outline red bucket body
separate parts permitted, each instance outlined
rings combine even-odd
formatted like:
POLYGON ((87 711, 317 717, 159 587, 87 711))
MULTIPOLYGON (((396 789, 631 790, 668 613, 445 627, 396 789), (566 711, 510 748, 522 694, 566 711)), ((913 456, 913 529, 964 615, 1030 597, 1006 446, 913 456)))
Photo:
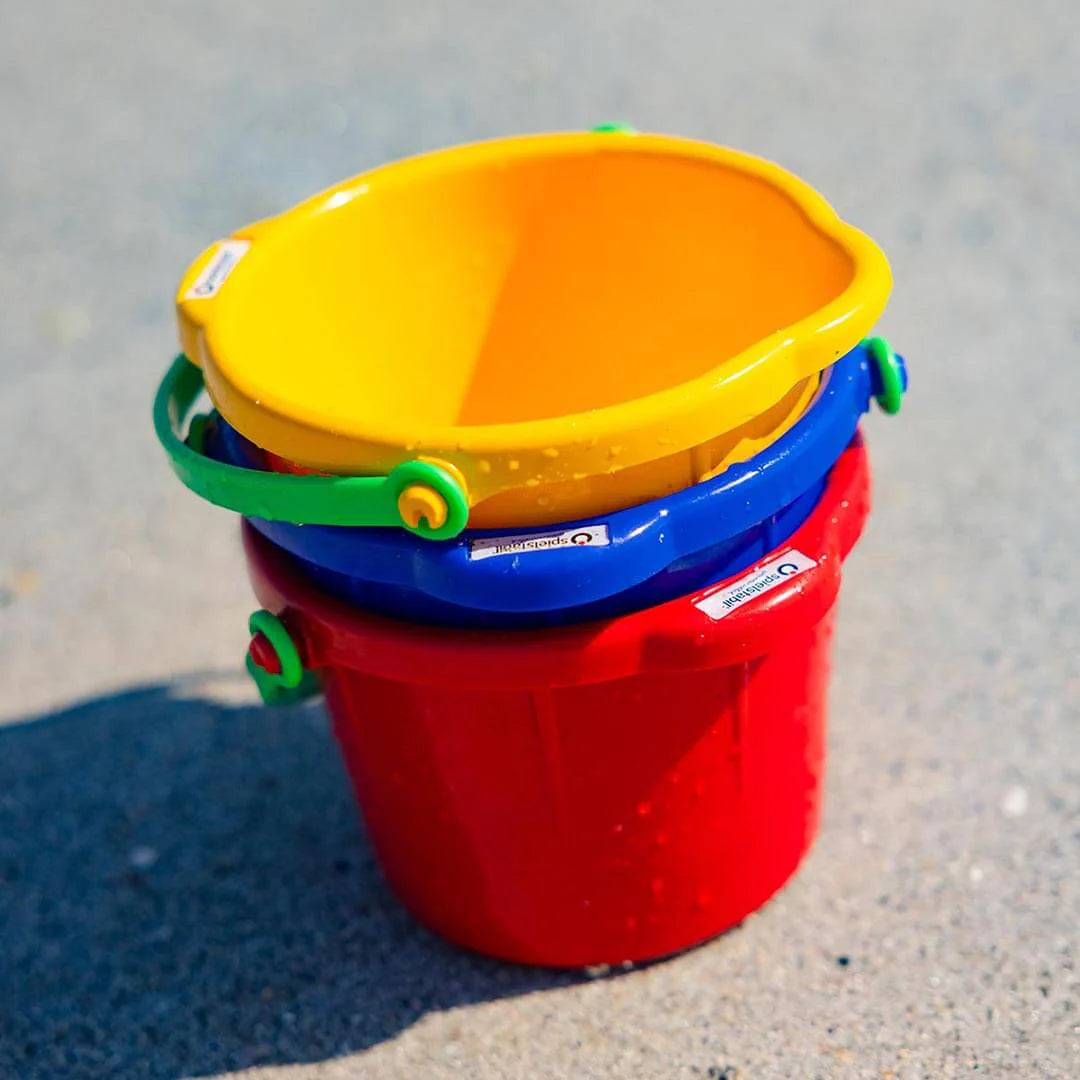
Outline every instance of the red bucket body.
POLYGON ((259 601, 283 617, 309 667, 322 669, 328 704, 377 856, 398 896, 419 919, 452 941, 491 955, 534 964, 573 966, 643 960, 670 954, 720 933, 763 904, 795 871, 816 833, 821 794, 829 649, 842 560, 857 540, 868 512, 868 472, 864 447, 859 440, 839 459, 817 510, 785 547, 811 566, 717 618, 697 605, 732 582, 653 608, 603 622, 534 631, 461 631, 411 625, 365 614, 317 591, 248 526, 244 536, 259 601))

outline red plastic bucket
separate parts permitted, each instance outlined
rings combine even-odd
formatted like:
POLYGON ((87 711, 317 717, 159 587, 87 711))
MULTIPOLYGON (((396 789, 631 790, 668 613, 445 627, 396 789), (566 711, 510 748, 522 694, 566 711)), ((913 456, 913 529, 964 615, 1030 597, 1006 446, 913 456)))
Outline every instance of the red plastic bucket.
POLYGON ((322 669, 328 704, 375 850, 393 888, 416 917, 452 941, 493 956, 534 964, 576 966, 655 958, 686 948, 731 927, 767 900, 795 871, 816 832, 822 779, 826 688, 833 609, 840 585, 841 563, 860 535, 870 504, 865 450, 859 438, 838 461, 819 506, 788 544, 737 578, 674 602, 603 622, 534 631, 459 631, 408 624, 369 615, 314 589, 248 525, 244 543, 260 603, 283 617, 307 668, 322 669))

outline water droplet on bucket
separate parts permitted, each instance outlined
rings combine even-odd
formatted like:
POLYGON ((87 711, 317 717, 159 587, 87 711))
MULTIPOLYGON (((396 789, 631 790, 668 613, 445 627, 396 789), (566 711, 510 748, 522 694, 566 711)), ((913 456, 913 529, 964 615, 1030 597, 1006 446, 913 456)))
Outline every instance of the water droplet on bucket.
POLYGON ((527 487, 532 488, 538 487, 540 483, 539 478, 531 477, 525 480, 525 484, 527 487))
POLYGON ((651 880, 651 890, 654 896, 660 896, 664 891, 666 886, 663 878, 655 877, 651 880))
POLYGON ((629 916, 625 918, 624 923, 625 928, 629 931, 636 931, 638 924, 638 919, 634 916, 629 916))
POLYGON ((508 459, 507 466, 510 471, 517 471, 520 467, 520 462, 515 459, 508 459))
POLYGON ((695 896, 694 903, 694 907, 698 910, 704 910, 711 906, 713 901, 712 895, 705 891, 701 891, 695 896))
POLYGON ((647 817, 652 811, 652 804, 648 802, 640 802, 636 808, 637 814, 641 817, 647 817))
POLYGON ((543 456, 550 459, 556 459, 559 455, 559 449, 552 447, 544 448, 542 452, 543 456))
POLYGON ((657 846, 666 846, 669 842, 670 839, 669 834, 665 831, 660 831, 655 834, 654 841, 657 846))
POLYGON ((700 780, 695 783, 693 790, 694 799, 699 799, 703 797, 706 790, 705 782, 700 780))
POLYGON ((486 459, 480 459, 477 463, 478 472, 485 474, 489 474, 492 470, 492 466, 490 461, 486 459))

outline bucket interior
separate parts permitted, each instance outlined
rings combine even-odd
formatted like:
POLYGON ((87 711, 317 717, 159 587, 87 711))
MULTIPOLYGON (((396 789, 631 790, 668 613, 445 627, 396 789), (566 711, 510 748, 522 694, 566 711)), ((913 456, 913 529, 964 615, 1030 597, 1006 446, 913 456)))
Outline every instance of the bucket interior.
POLYGON ((451 152, 380 171, 296 226, 278 230, 261 272, 228 298, 238 325, 244 328, 244 351, 258 357, 264 375, 303 369, 302 395, 323 408, 354 412, 358 403, 381 421, 406 416, 410 424, 470 426, 551 418, 634 400, 701 376, 751 344, 809 315, 837 297, 851 283, 856 266, 842 245, 815 227, 791 198, 764 180, 721 163, 653 151, 599 150, 457 157, 451 152))

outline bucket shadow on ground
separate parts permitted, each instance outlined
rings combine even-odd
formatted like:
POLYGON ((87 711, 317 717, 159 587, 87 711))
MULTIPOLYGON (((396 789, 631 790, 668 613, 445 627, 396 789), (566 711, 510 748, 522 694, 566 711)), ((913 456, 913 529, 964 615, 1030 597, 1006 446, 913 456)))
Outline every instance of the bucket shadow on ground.
POLYGON ((214 701, 194 683, 133 689, 0 729, 0 1076, 169 1078, 201 1076, 244 1067, 317 1061, 356 1051, 393 1036, 430 1011, 570 984, 583 976, 506 965, 457 951, 416 925, 390 895, 374 864, 321 706, 273 710, 214 701))

